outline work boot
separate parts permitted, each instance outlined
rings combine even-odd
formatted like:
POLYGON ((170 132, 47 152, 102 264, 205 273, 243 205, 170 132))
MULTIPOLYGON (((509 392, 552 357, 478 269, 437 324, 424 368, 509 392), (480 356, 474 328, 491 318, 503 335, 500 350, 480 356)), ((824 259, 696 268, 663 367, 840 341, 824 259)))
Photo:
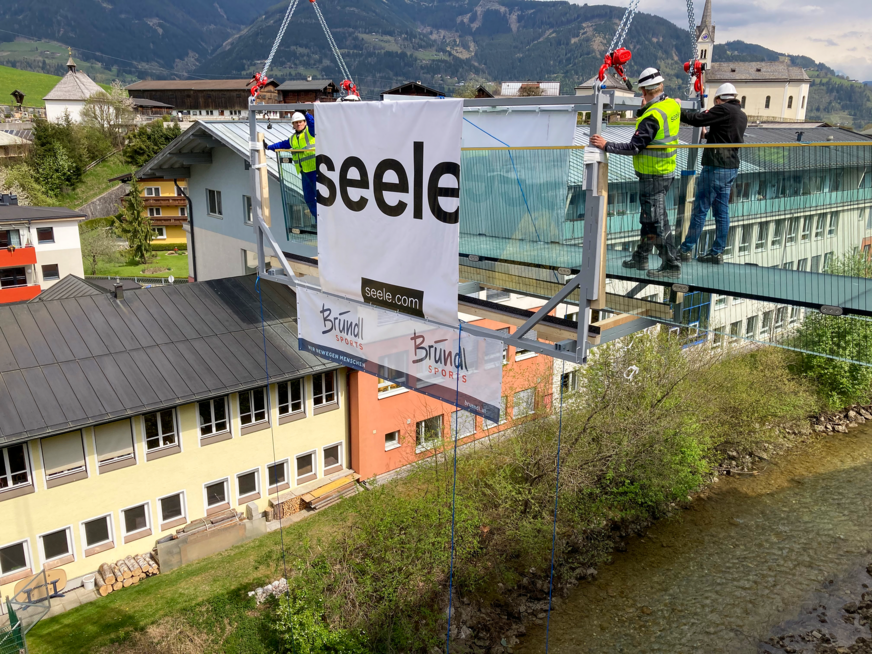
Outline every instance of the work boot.
POLYGON ((680 259, 683 262, 687 262, 692 261, 693 257, 692 256, 692 252, 690 251, 686 251, 682 249, 682 250, 679 251, 680 259))
POLYGON ((646 256, 645 259, 640 259, 635 256, 631 258, 622 262, 622 267, 642 271, 647 271, 649 268, 649 264, 646 256))
POLYGON ((657 269, 648 271, 647 276, 651 278, 678 278, 681 274, 681 266, 678 262, 670 264, 665 262, 657 269))
POLYGON ((707 263, 714 264, 718 265, 723 264, 723 253, 716 253, 710 252, 706 254, 701 256, 697 260, 702 263, 707 263))

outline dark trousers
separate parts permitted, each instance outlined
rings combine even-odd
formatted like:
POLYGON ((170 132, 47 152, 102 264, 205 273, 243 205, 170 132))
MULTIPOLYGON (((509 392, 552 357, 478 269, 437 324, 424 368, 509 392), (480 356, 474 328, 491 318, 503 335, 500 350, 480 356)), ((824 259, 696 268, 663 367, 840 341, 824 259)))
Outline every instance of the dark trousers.
POLYGON ((302 172, 301 177, 304 199, 314 219, 317 223, 317 192, 316 187, 317 175, 317 171, 302 172))
POLYGON ((633 255, 634 260, 647 260, 656 245, 659 254, 664 263, 679 265, 678 255, 667 213, 667 194, 674 181, 673 176, 645 175, 636 173, 639 180, 641 212, 640 217, 641 228, 640 241, 633 255))

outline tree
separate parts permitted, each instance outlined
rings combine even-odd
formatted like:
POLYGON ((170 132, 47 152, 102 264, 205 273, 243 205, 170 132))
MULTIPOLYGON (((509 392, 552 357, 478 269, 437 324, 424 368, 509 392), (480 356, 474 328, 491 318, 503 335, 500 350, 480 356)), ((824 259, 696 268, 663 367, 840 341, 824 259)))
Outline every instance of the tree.
POLYGON ((91 275, 96 275, 99 260, 110 261, 117 259, 118 247, 115 235, 111 227, 100 226, 80 234, 81 249, 84 263, 89 267, 91 275))
POLYGON ((112 85, 108 93, 104 92, 98 93, 88 98, 81 113, 83 124, 96 128, 109 139, 114 147, 120 147, 124 142, 124 136, 134 121, 133 101, 129 98, 127 92, 120 83, 117 79, 112 85))
POLYGON ((522 84, 519 90, 518 96, 523 97, 538 97, 543 95, 543 92, 541 86, 537 84, 522 84))
POLYGON ((123 150, 123 156, 126 163, 139 167, 144 165, 174 140, 181 135, 181 127, 176 123, 167 125, 162 121, 155 121, 141 127, 129 135, 127 142, 123 150))
POLYGON ((125 200, 121 216, 119 230, 122 236, 127 239, 132 258, 143 264, 147 263, 149 257, 152 253, 151 241, 154 237, 154 232, 150 219, 147 214, 141 194, 141 187, 135 177, 130 184, 130 191, 125 200))

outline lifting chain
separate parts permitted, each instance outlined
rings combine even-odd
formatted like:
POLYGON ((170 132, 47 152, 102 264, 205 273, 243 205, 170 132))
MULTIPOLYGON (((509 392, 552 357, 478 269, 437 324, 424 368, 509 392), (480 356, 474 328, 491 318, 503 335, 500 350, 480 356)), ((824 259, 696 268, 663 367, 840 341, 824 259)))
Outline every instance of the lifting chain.
MULTIPOLYGON (((622 46, 633 19, 638 9, 640 0, 631 0, 610 46, 607 52, 611 53, 622 46)), ((688 0, 690 3, 692 0, 688 0)))
MULTIPOLYGON (((694 10, 693 0, 686 0, 688 16, 689 31, 691 38, 691 47, 692 53, 691 64, 697 61, 698 57, 698 53, 696 31, 696 24, 694 10)), ((692 64, 689 71, 689 76, 687 90, 687 95, 689 99, 694 89, 694 71, 692 64)))
POLYGON ((279 45, 283 38, 289 24, 292 16, 298 4, 299 0, 290 0, 289 6, 281 25, 269 55, 265 63, 261 76, 265 79, 268 70, 277 51, 279 45))
POLYGON ((321 25, 339 65, 340 72, 346 80, 353 82, 353 80, 330 30, 325 20, 316 0, 310 0, 315 10, 321 25))

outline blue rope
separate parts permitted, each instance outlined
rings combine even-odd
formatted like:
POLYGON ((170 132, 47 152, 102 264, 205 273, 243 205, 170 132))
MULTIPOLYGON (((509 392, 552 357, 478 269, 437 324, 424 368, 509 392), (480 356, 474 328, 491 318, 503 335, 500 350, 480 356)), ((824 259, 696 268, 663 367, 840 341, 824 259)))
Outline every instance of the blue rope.
MULTIPOLYGON (((455 409, 454 450, 453 475, 452 504, 451 531, 451 541, 449 587, 448 620, 448 625, 446 635, 446 654, 450 653, 450 636, 452 609, 453 573, 455 548, 456 485, 457 479, 457 446, 459 431, 458 427, 459 411, 460 357, 458 357, 455 409)), ((460 352, 462 335, 462 323, 459 323, 458 330, 458 352, 460 352)))
MULTIPOLYGON (((541 241, 540 237, 527 200, 511 150, 509 150, 508 154, 513 167, 521 194, 536 235, 537 241, 541 241)), ((465 121, 488 136, 510 149, 511 146, 472 122, 466 118, 463 119, 465 121)))
POLYGON ((554 574, 554 564, 556 544, 556 534, 559 488, 560 462, 562 431, 563 395, 563 376, 565 372, 565 361, 563 361, 561 376, 560 395, 560 404, 557 457, 556 484, 554 510, 551 559, 549 587, 549 602, 546 629, 546 637, 545 652, 547 654, 549 643, 550 620, 552 605, 553 586, 554 574))
MULTIPOLYGON (((291 632, 292 653, 296 654, 295 645, 295 640, 293 636, 293 616, 291 615, 292 609, 290 601, 290 581, 288 577, 287 570, 286 557, 282 526, 280 517, 279 524, 280 539, 282 554, 282 558, 284 577, 287 582, 287 590, 286 595, 288 604, 289 618, 289 624, 291 632)), ((261 278, 258 273, 255 286, 259 297, 260 305, 260 314, 262 331, 266 381, 267 399, 269 400, 269 376, 266 333, 265 332, 265 325, 263 301, 260 283, 261 278)), ((274 435, 273 422, 271 418, 270 423, 270 428, 273 456, 273 466, 277 465, 277 458, 274 435)), ((278 505, 278 499, 279 491, 276 489, 276 504, 278 505)), ((267 407, 269 407, 269 402, 267 402, 267 407)))

